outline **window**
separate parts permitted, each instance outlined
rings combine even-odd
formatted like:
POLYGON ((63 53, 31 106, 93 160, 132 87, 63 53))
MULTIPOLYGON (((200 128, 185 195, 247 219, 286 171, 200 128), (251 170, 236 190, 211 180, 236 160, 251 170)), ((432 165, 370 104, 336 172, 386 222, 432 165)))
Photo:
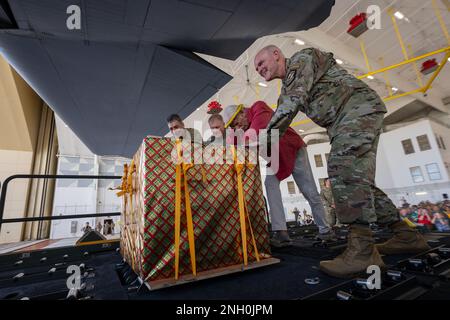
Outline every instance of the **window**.
POLYGON ((427 172, 430 180, 440 180, 441 178, 441 176, 439 168, 437 164, 435 163, 431 163, 433 164, 427 164, 426 167, 427 172))
POLYGON ((442 149, 442 146, 439 138, 436 134, 436 141, 439 149, 442 149))
POLYGON ((77 233, 77 227, 78 221, 71 221, 71 233, 77 233))
POLYGON ((424 151, 432 149, 431 148, 431 146, 429 142, 428 136, 426 134, 424 135, 416 136, 420 151, 424 151))
POLYGON ((442 137, 443 136, 439 136, 439 139, 441 143, 442 147, 442 149, 446 150, 446 145, 445 147, 444 141, 442 137))
POLYGON ((414 149, 411 139, 406 139, 401 141, 404 151, 405 154, 410 154, 415 152, 414 149))
POLYGON ((314 154, 314 158, 316 166, 317 167, 323 167, 323 163, 322 156, 321 154, 316 154, 315 156, 314 154))
POLYGON ((424 180, 421 169, 418 165, 417 167, 412 167, 411 166, 410 171, 412 178, 413 182, 417 183, 421 182, 425 181, 424 180))
POLYGON ((295 191, 295 185, 293 181, 289 181, 287 182, 288 192, 289 194, 293 194, 297 193, 295 191))

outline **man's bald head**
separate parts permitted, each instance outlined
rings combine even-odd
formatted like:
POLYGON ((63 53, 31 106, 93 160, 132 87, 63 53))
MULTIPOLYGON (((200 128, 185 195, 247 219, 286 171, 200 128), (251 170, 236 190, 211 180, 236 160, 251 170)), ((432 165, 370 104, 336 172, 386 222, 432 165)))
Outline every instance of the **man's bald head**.
POLYGON ((282 52, 281 49, 274 45, 268 45, 260 50, 256 55, 254 61, 255 69, 266 81, 270 81, 277 78, 281 79, 285 77, 285 57, 282 52))
POLYGON ((271 54, 272 54, 276 51, 281 52, 281 49, 278 47, 274 45, 268 45, 264 47, 257 53, 259 54, 261 52, 267 52, 271 54))

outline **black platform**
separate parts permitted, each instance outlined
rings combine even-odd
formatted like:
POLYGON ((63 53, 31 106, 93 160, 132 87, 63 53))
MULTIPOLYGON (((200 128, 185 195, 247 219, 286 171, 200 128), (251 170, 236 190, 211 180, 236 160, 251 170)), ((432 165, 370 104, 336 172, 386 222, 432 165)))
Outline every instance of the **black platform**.
MULTIPOLYGON (((450 299, 450 257, 448 253, 450 246, 450 234, 429 233, 424 234, 435 251, 416 257, 405 255, 383 257, 390 271, 400 272, 401 277, 394 282, 385 272, 383 276, 382 290, 368 291, 358 285, 355 279, 343 280, 327 276, 318 270, 319 260, 333 258, 345 249, 345 229, 340 232, 342 239, 332 243, 321 243, 314 240, 315 227, 294 227, 289 230, 294 241, 292 246, 273 250, 273 256, 280 259, 281 263, 267 267, 195 282, 184 285, 153 291, 146 290, 122 259, 118 250, 118 242, 105 247, 99 244, 90 246, 60 248, 28 253, 12 254, 0 256, 0 299, 20 300, 24 298, 32 300, 53 299, 66 299, 69 292, 66 282, 70 275, 65 272, 69 265, 81 266, 83 286, 77 296, 79 299, 152 300, 271 300, 322 299, 326 300, 367 299, 450 299), (319 279, 319 284, 307 284, 304 279, 319 279), (414 262, 420 265, 411 264, 409 258, 415 258, 414 262), (52 268, 56 269, 49 273, 52 268)), ((378 241, 383 241, 391 235, 380 231, 375 233, 378 241)))

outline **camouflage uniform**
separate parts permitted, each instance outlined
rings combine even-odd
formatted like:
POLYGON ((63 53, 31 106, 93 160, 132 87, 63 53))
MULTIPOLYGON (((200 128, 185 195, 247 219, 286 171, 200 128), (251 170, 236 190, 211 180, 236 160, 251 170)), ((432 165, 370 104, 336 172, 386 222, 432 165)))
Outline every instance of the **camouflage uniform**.
POLYGON ((326 53, 313 48, 307 48, 293 55, 291 59, 286 59, 286 74, 278 103, 278 107, 269 124, 268 129, 280 129, 280 136, 285 132, 299 110, 303 112, 318 125, 326 128, 330 139, 331 150, 328 162, 328 171, 336 206, 336 213, 340 222, 345 224, 356 223, 365 224, 375 222, 382 224, 389 224, 398 221, 398 214, 395 206, 386 194, 375 186, 376 151, 386 108, 379 96, 363 82, 348 73, 336 63, 331 53, 326 53))
POLYGON ((323 204, 327 214, 326 217, 327 222, 330 227, 340 224, 336 216, 335 208, 333 208, 334 203, 334 199, 333 197, 331 188, 323 187, 320 194, 323 204))

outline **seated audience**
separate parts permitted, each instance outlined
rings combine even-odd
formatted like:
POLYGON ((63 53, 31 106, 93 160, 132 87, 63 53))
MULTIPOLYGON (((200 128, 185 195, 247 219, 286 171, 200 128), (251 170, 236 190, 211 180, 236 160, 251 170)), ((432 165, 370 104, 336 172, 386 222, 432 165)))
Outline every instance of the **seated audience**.
POLYGON ((432 222, 438 231, 443 232, 450 231, 450 227, 448 219, 442 214, 439 212, 437 212, 433 214, 433 218, 431 222, 432 222))

